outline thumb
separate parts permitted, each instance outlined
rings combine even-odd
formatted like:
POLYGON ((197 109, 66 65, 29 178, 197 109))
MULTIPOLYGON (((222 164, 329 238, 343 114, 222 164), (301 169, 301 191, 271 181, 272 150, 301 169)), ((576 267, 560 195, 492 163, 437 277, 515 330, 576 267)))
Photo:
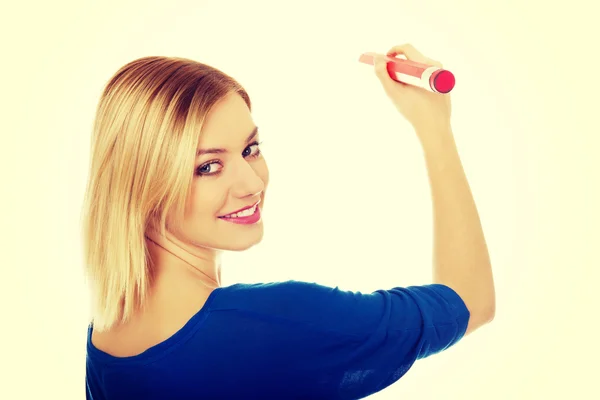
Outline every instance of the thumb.
POLYGON ((390 90, 397 90, 401 89, 403 85, 393 80, 390 76, 387 68, 388 62, 384 56, 377 54, 374 58, 374 69, 376 74, 384 88, 386 92, 391 93, 390 90))
POLYGON ((391 79, 389 76, 387 69, 387 63, 385 59, 382 55, 378 54, 374 56, 374 68, 375 72, 378 77, 378 78, 382 80, 382 83, 389 79, 391 79))

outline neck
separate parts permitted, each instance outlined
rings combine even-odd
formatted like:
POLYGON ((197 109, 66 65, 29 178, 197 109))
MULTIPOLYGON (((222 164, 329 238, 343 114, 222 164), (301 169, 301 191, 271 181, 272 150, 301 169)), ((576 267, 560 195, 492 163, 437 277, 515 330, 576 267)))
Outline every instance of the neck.
POLYGON ((158 276, 168 274, 168 275, 179 274, 187 275, 187 279, 191 276, 207 287, 214 288, 221 286, 221 267, 220 254, 215 250, 200 247, 182 241, 167 231, 162 235, 156 231, 151 229, 146 232, 146 239, 149 244, 149 249, 155 271, 158 276))

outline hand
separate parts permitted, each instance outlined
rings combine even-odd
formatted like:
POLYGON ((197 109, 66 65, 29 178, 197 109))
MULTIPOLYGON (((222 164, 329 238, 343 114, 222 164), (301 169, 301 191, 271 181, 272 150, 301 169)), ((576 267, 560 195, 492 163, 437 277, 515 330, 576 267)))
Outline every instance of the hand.
MULTIPOLYGON (((450 131, 451 103, 449 94, 434 93, 418 87, 395 81, 390 76, 387 70, 387 62, 383 56, 375 56, 374 69, 386 93, 397 109, 411 124, 415 129, 421 141, 433 139, 428 136, 439 134, 440 131, 450 131)), ((394 57, 400 54, 410 60, 435 66, 442 67, 441 63, 426 57, 409 44, 395 46, 388 51, 387 56, 394 57)))

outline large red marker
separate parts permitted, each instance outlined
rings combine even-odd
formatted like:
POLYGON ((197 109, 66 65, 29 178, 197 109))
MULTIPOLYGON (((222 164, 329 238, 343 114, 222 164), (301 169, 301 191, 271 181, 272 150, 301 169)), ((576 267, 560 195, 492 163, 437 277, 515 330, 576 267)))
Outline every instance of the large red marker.
MULTIPOLYGON (((387 63, 387 69, 391 78, 397 81, 419 87, 437 93, 448 93, 455 87, 455 77, 450 71, 434 66, 396 57, 385 56, 387 63)), ((359 61, 367 64, 374 65, 374 56, 378 53, 368 52, 361 55, 359 61)))

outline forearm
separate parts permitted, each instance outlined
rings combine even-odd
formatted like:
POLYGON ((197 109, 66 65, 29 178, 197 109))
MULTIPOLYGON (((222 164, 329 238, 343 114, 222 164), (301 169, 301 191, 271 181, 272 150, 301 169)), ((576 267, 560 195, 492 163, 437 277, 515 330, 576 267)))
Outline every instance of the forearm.
POLYGON ((487 322, 493 317, 495 310, 495 293, 490 259, 479 216, 459 155, 451 129, 433 135, 429 133, 420 137, 435 137, 434 141, 422 142, 429 177, 432 196, 434 219, 434 263, 433 278, 435 283, 444 284, 454 289, 463 299, 471 312, 471 330, 487 322))

